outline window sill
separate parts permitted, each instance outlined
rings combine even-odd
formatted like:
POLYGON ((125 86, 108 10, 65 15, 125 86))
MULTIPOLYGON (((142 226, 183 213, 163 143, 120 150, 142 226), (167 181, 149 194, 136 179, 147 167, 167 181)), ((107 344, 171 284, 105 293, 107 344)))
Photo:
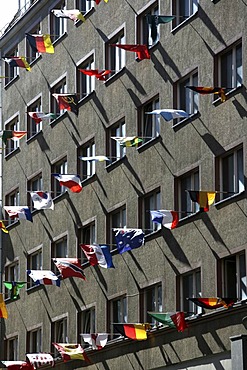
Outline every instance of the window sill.
POLYGON ((11 79, 4 87, 6 89, 7 89, 19 79, 20 77, 21 76, 17 75, 11 79))
POLYGON ((109 173, 111 171, 123 163, 127 157, 126 158, 126 154, 120 158, 115 160, 115 161, 108 164, 105 168, 109 173))
POLYGON ((38 289, 42 288, 43 285, 41 284, 37 285, 39 284, 35 285, 34 285, 30 287, 26 288, 26 291, 28 294, 33 292, 34 291, 38 290, 38 289))
MULTIPOLYGON (((95 11, 95 9, 93 6, 92 8, 88 10, 88 11, 83 14, 83 15, 85 19, 85 20, 91 16, 95 11)), ((79 20, 78 19, 75 23, 76 28, 77 27, 84 23, 83 21, 79 20)))
POLYGON ((20 223, 19 219, 14 220, 11 224, 10 224, 6 226, 6 227, 8 231, 11 230, 11 229, 19 224, 20 224, 20 223))
POLYGON ((53 198, 53 202, 55 203, 67 197, 68 195, 68 190, 65 190, 64 192, 58 195, 57 195, 53 198))
POLYGON ((82 106, 82 105, 92 98, 93 98, 93 97, 95 94, 95 90, 92 91, 86 95, 78 101, 78 107, 82 106))
POLYGON ((230 202, 236 198, 240 196, 245 194, 245 190, 242 191, 236 194, 234 194, 228 197, 214 203, 215 208, 216 207, 219 207, 224 205, 229 202, 230 202))
POLYGON ((15 149, 9 153, 4 156, 5 159, 7 160, 11 158, 13 156, 20 152, 20 148, 19 147, 15 149))
POLYGON ((145 150, 151 146, 156 144, 157 142, 161 141, 161 136, 159 133, 159 135, 153 138, 152 138, 143 144, 141 144, 141 145, 137 147, 137 151, 139 152, 143 152, 141 151, 145 150))
POLYGON ((40 130, 40 131, 30 137, 26 140, 27 145, 28 144, 36 139, 38 135, 39 136, 42 132, 42 130, 40 130))
POLYGON ((65 32, 63 34, 53 41, 53 43, 52 43, 54 47, 59 43, 65 38, 69 35, 67 34, 69 33, 65 32))
POLYGON ((184 119, 173 125, 172 124, 172 128, 176 130, 177 129, 185 126, 185 125, 199 117, 200 115, 199 111, 196 111, 198 112, 192 114, 187 118, 184 119))
POLYGON ((157 238, 161 232, 162 230, 162 226, 161 228, 150 232, 151 233, 145 234, 144 239, 145 243, 154 238, 157 238))
POLYGON ((191 15, 183 21, 173 28, 172 27, 171 33, 175 33, 181 28, 188 23, 198 16, 198 9, 196 12, 191 15))
POLYGON ((50 124, 52 127, 56 125, 54 124, 56 124, 61 121, 68 115, 67 111, 66 111, 60 115, 55 119, 50 122, 50 124))
POLYGON ((225 94, 226 96, 226 101, 224 102, 222 102, 220 98, 218 98, 214 100, 213 100, 212 104, 214 105, 218 105, 222 103, 222 104, 224 103, 231 97, 238 93, 242 89, 243 85, 241 85, 237 87, 232 89, 225 94))
POLYGON ((42 54, 39 54, 37 58, 36 58, 31 62, 29 63, 30 67, 31 67, 37 63, 35 62, 37 62, 42 59, 42 54))
POLYGON ((82 185, 85 186, 92 182, 96 180, 96 173, 93 174, 85 179, 82 179, 81 182, 82 185))
POLYGON ((106 86, 111 83, 115 81, 115 79, 120 78, 125 71, 126 69, 125 65, 124 68, 123 66, 120 70, 116 72, 105 81, 104 83, 106 86))

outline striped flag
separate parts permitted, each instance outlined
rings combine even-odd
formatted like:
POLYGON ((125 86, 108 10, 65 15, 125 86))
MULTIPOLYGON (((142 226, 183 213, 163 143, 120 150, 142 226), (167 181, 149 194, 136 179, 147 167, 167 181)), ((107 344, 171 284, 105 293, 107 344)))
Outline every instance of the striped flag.
POLYGON ((43 119, 52 119, 52 120, 56 119, 57 115, 53 113, 34 112, 28 112, 29 116, 34 119, 34 120, 36 124, 40 123, 43 119))
POLYGON ((225 89, 221 87, 211 87, 193 86, 186 86, 186 88, 188 88, 203 95, 212 94, 218 94, 221 99, 222 102, 225 102, 226 100, 225 89))
POLYGON ((60 272, 62 276, 63 279, 71 277, 76 277, 81 278, 85 280, 86 278, 83 269, 82 269, 78 259, 76 258, 53 258, 53 261, 56 266, 60 272))
POLYGON ((106 344, 108 339, 108 334, 104 333, 93 333, 89 334, 85 333, 83 333, 79 335, 81 335, 84 341, 85 342, 90 344, 94 350, 99 350, 103 348, 106 344))
POLYGON ((198 297, 200 298, 186 298, 196 304, 198 306, 207 309, 214 309, 218 308, 223 307, 227 308, 232 306, 237 300, 236 298, 222 298, 216 297, 204 298, 198 297))
POLYGON ((54 48, 51 40, 50 35, 46 34, 32 34, 26 33, 27 40, 28 40, 30 45, 34 52, 45 53, 54 53, 54 48))
POLYGON ((134 340, 146 340, 147 338, 147 330, 149 329, 150 325, 148 324, 122 324, 114 323, 113 325, 116 330, 122 335, 134 340))
POLYGON ((209 211, 209 206, 213 204, 215 200, 216 192, 198 191, 196 191, 188 190, 190 197, 192 201, 198 203, 200 206, 200 210, 205 212, 209 211))
POLYGON ((31 69, 31 68, 25 57, 21 56, 22 57, 15 57, 7 58, 3 58, 4 61, 8 63, 11 67, 17 67, 24 68, 28 71, 32 70, 31 69))
POLYGON ((36 285, 55 285, 59 287, 60 287, 60 280, 52 271, 46 270, 27 270, 27 273, 30 277, 34 281, 36 285))
POLYGON ((4 300, 3 294, 1 292, 0 294, 0 318, 4 318, 6 319, 8 318, 8 314, 6 306, 4 300))
POLYGON ((155 223, 161 224, 165 227, 169 229, 173 229, 176 228, 179 222, 179 219, 178 212, 174 211, 164 210, 153 210, 155 211, 150 211, 152 220, 155 223))
POLYGON ((63 361, 66 362, 70 360, 82 360, 89 361, 87 356, 84 350, 81 346, 80 344, 60 343, 52 343, 55 347, 61 354, 63 358, 63 361))

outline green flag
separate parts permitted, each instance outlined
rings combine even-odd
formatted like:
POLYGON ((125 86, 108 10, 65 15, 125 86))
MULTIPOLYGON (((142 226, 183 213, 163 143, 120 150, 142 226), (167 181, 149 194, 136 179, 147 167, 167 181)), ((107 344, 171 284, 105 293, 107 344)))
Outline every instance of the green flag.
POLYGON ((173 313, 164 313, 152 312, 148 312, 149 315, 157 321, 163 323, 163 324, 168 326, 172 328, 176 328, 175 324, 174 323, 171 318, 171 315, 173 315, 173 313))
POLYGON ((18 299, 19 297, 19 289, 23 288, 26 283, 27 282, 17 282, 13 281, 11 282, 5 281, 7 282, 4 282, 5 287, 11 291, 11 294, 10 298, 14 300, 18 299))
POLYGON ((157 32, 157 28, 158 24, 164 23, 168 23, 172 21, 175 17, 176 16, 171 16, 153 15, 146 15, 147 21, 148 24, 150 25, 151 37, 154 43, 155 41, 156 43, 158 34, 157 32))

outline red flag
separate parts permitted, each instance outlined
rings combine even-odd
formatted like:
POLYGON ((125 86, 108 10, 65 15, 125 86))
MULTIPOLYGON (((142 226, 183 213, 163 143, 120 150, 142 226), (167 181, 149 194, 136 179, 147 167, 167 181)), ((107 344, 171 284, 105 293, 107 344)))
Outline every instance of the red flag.
POLYGON ((57 101, 60 110, 64 109, 67 110, 71 111, 77 115, 78 115, 78 100, 76 94, 70 94, 62 93, 64 94, 59 94, 53 93, 55 94, 52 94, 57 101))
POLYGON ((183 332, 188 326, 185 320, 185 317, 184 312, 178 312, 172 315, 171 314, 171 318, 174 323, 176 327, 179 332, 183 332))
POLYGON ((106 76, 110 74, 113 71, 109 70, 102 70, 94 69, 96 70, 90 69, 80 69, 78 70, 86 75, 93 76, 94 76, 99 80, 105 81, 106 80, 106 76))
POLYGON ((188 88, 203 95, 212 94, 210 93, 217 94, 218 94, 221 99, 222 102, 226 102, 225 89, 221 87, 211 87, 193 86, 186 86, 186 88, 188 88))
POLYGON ((120 48, 129 51, 136 52, 137 54, 138 59, 141 60, 146 59, 150 59, 150 56, 149 51, 147 45, 143 45, 137 44, 138 45, 128 44, 124 44, 126 45, 120 44, 111 44, 111 46, 119 47, 120 48))
POLYGON ((53 261, 55 265, 56 265, 61 274, 63 279, 71 277, 76 277, 81 278, 85 280, 86 278, 83 270, 82 269, 78 259, 76 258, 53 258, 53 261))

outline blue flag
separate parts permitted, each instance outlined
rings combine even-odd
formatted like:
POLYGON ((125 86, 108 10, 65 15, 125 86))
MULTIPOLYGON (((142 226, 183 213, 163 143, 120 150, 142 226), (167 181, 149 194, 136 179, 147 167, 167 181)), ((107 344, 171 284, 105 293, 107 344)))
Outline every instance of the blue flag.
POLYGON ((127 251, 141 247, 144 243, 144 238, 145 234, 144 233, 141 229, 128 229, 124 230, 124 229, 120 230, 116 229, 114 230, 118 230, 115 236, 117 244, 117 248, 119 252, 119 254, 121 254, 127 251))

